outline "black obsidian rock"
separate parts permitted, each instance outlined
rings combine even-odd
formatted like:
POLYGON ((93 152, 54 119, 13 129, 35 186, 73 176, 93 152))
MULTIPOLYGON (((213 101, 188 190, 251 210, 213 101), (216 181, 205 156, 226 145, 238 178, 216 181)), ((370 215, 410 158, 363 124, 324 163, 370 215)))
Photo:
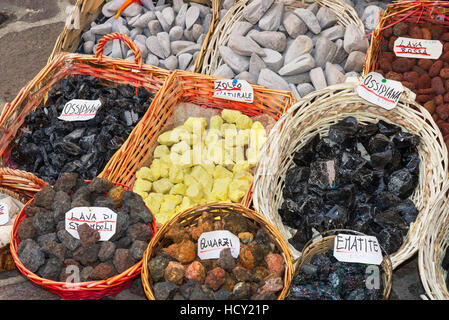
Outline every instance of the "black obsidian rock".
POLYGON ((58 179, 60 172, 78 172, 83 179, 91 180, 101 172, 108 161, 124 142, 148 108, 154 95, 142 87, 136 88, 130 85, 124 85, 108 86, 102 83, 101 79, 92 76, 80 75, 66 78, 60 81, 49 93, 45 107, 38 108, 26 117, 23 125, 11 145, 11 164, 22 170, 29 171, 52 184, 58 179), (71 99, 100 100, 102 104, 95 117, 86 121, 66 121, 58 119, 65 106, 71 99))
POLYGON ((392 253, 400 247, 408 231, 409 224, 417 219, 418 211, 412 201, 407 199, 414 191, 418 183, 420 160, 417 148, 420 142, 420 137, 403 131, 399 126, 382 121, 376 124, 358 124, 356 118, 348 117, 337 123, 330 126, 328 136, 315 136, 293 155, 294 165, 287 170, 285 178, 285 185, 282 191, 284 201, 279 209, 279 213, 285 225, 298 230, 289 241, 298 251, 310 239, 313 229, 319 232, 337 228, 348 228, 376 236, 388 253, 392 253))

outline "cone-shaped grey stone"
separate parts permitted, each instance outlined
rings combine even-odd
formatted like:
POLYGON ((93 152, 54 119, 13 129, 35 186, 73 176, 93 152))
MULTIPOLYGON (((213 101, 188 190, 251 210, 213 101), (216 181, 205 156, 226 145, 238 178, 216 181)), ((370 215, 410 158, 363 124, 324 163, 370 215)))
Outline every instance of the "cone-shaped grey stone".
POLYGON ((286 47, 287 41, 285 34, 281 32, 269 31, 261 31, 263 32, 258 32, 250 35, 251 38, 258 43, 261 47, 271 49, 279 52, 283 52, 284 51, 286 47))
POLYGON ((240 36, 235 36, 230 38, 228 45, 235 53, 245 56, 251 56, 253 52, 260 56, 264 56, 266 55, 264 51, 262 49, 255 41, 248 37, 240 36))
POLYGON ((249 22, 253 24, 255 24, 259 22, 259 21, 265 13, 271 6, 273 4, 274 0, 254 0, 245 7, 242 12, 243 17, 249 22))
POLYGON ((236 74, 238 74, 244 71, 248 70, 249 64, 249 57, 247 57, 240 55, 236 53, 230 48, 226 46, 221 46, 220 45, 219 50, 220 55, 224 61, 235 73, 236 74))
POLYGON ((257 83, 259 85, 261 85, 271 89, 278 90, 282 90, 289 91, 290 89, 289 85, 288 84, 283 78, 273 71, 267 68, 263 69, 262 69, 259 75, 257 83))
POLYGON ((315 61, 313 57, 309 54, 307 53, 298 57, 289 63, 283 66, 279 71, 279 75, 284 76, 288 76, 300 74, 309 71, 315 67, 315 61))
POLYGON ((282 2, 275 2, 263 16, 259 21, 258 25, 260 29, 264 30, 265 31, 277 31, 281 23, 283 14, 284 12, 284 3, 282 2))
POLYGON ((302 8, 298 8, 293 11, 294 15, 295 14, 305 23, 310 31, 315 34, 319 34, 321 32, 321 28, 318 20, 312 11, 302 8))
POLYGON ((296 39, 292 41, 290 45, 287 48, 285 52, 284 63, 287 64, 303 54, 312 52, 313 46, 313 42, 311 38, 305 35, 299 35, 296 39))

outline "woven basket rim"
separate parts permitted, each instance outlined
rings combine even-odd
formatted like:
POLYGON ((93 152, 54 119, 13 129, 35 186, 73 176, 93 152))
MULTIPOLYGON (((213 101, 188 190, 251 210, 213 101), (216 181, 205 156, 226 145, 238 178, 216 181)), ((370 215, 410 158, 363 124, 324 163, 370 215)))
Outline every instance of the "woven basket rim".
POLYGON ((148 279, 149 274, 148 267, 148 263, 153 253, 153 249, 164 236, 171 226, 179 222, 186 220, 199 214, 205 211, 216 210, 226 210, 226 212, 220 212, 219 214, 230 212, 247 215, 246 218, 255 222, 265 228, 269 233, 276 240, 275 244, 284 260, 285 269, 284 274, 284 287, 278 298, 279 300, 283 299, 290 286, 291 279, 294 271, 290 252, 283 238, 278 232, 278 230, 261 215, 255 211, 239 204, 231 203, 212 203, 208 204, 195 206, 177 214, 170 219, 168 223, 164 224, 158 232, 155 237, 153 237, 144 253, 141 278, 143 287, 146 295, 149 300, 155 300, 151 285, 148 279))
MULTIPOLYGON (((27 277, 30 280, 48 290, 63 297, 65 292, 89 292, 107 290, 121 285, 125 282, 134 278, 141 272, 142 263, 143 259, 142 259, 135 264, 124 271, 105 280, 95 280, 69 284, 65 282, 51 280, 43 278, 27 269, 20 260, 18 254, 18 240, 17 232, 21 222, 26 218, 25 208, 34 202, 34 198, 29 200, 17 215, 14 222, 13 228, 10 235, 10 251, 16 265, 23 275, 27 277)), ((154 216, 152 221, 149 225, 152 231, 152 239, 157 232, 154 216)), ((114 182, 114 186, 120 186, 131 191, 131 188, 114 182)), ((89 182, 89 180, 84 181, 89 182)))
MULTIPOLYGON (((434 197, 441 191, 441 186, 447 178, 448 165, 447 152, 441 133, 427 110, 418 104, 410 97, 414 96, 408 89, 402 97, 398 105, 395 109, 388 111, 374 105, 360 98, 355 91, 357 83, 348 81, 348 82, 328 87, 314 92, 306 96, 289 109, 278 122, 271 132, 267 142, 261 151, 262 156, 258 164, 254 182, 253 204, 256 210, 266 217, 280 218, 278 213, 272 212, 276 209, 266 204, 268 196, 272 196, 266 185, 270 181, 275 184, 272 178, 266 178, 268 167, 276 165, 270 162, 269 157, 274 151, 281 152, 280 146, 282 137, 289 140, 282 145, 289 149, 295 148, 292 143, 297 143, 295 151, 300 146, 296 139, 305 132, 309 132, 312 125, 328 127, 330 125, 329 121, 351 115, 368 117, 367 112, 375 112, 377 121, 383 117, 387 121, 397 124, 396 120, 391 120, 393 116, 401 120, 400 126, 408 125, 416 129, 417 124, 411 121, 417 121, 420 127, 419 132, 412 132, 419 135, 423 139, 433 139, 428 141, 423 141, 421 146, 425 145, 429 150, 420 151, 420 156, 433 161, 425 167, 421 164, 420 178, 422 180, 414 193, 421 192, 421 188, 428 193, 423 195, 431 202, 430 196, 434 197), (301 128, 295 132, 295 137, 289 136, 288 127, 299 120, 301 118, 301 128), (417 110, 413 110, 409 105, 414 106, 417 110), (439 177, 436 183, 432 178, 436 178, 439 177), (322 118, 316 119, 319 113, 322 118), (328 113, 323 116, 324 109, 328 113), (279 132, 283 133, 279 139, 279 132), (337 107, 342 110, 337 111, 337 107)), ((418 250, 418 239, 422 237, 420 229, 426 224, 425 220, 429 218, 429 210, 432 203, 423 203, 421 209, 415 222, 411 224, 407 236, 400 248, 395 254, 391 254, 391 259, 395 268, 418 250), (411 235, 418 238, 411 240, 411 235)), ((286 155, 281 155, 283 164, 291 163, 291 155, 289 150, 286 155)), ((274 223, 272 219, 267 219, 283 230, 281 233, 286 234, 285 226, 278 220, 274 223)), ((290 248, 294 257, 298 257, 301 253, 292 247, 290 248)), ((276 177, 282 180, 279 184, 283 183, 285 176, 278 177, 276 172, 276 177)), ((273 199, 282 199, 282 195, 277 194, 273 199)), ((272 202, 271 206, 277 205, 272 202)), ((269 198, 271 202, 276 201, 269 198)), ((272 189, 277 186, 273 185, 272 189)))

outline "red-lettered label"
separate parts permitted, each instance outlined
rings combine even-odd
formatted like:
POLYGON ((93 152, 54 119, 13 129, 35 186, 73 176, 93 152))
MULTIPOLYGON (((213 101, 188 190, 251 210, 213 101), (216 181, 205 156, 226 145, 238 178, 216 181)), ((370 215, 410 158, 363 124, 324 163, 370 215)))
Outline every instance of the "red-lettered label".
POLYGON ((338 234, 334 240, 334 255, 337 260, 344 262, 371 264, 379 265, 382 263, 383 259, 381 248, 376 237, 370 236, 364 236, 344 234, 338 234))
POLYGON ((401 57, 411 58, 426 59, 437 59, 441 56, 443 48, 442 43, 438 40, 434 40, 416 39, 410 38, 400 37, 395 40, 394 45, 394 51, 396 56, 401 57))
POLYGON ((359 96, 368 101, 379 106, 389 110, 393 109, 397 104, 404 90, 402 83, 392 80, 385 79, 381 74, 375 72, 371 72, 363 78, 357 87, 356 90, 359 96))
POLYGON ((78 228, 79 225, 86 223, 92 228, 98 231, 100 235, 100 241, 107 241, 115 234, 116 230, 117 214, 110 209, 105 207, 76 207, 65 213, 65 228, 71 235, 77 239, 79 239, 78 228))
POLYGON ((215 97, 230 100, 243 102, 248 103, 253 103, 254 95, 254 91, 251 85, 247 81, 243 80, 231 79, 233 80, 215 80, 214 85, 214 92, 213 97, 215 97))
POLYGON ((58 119, 65 121, 86 121, 94 118, 97 112, 101 106, 101 100, 89 100, 73 99, 65 104, 64 108, 61 114, 58 119))
POLYGON ((2 225, 6 224, 9 220, 9 207, 6 203, 2 202, 0 202, 0 225, 2 225))
POLYGON ((229 248, 233 257, 236 258, 238 257, 240 250, 240 241, 238 237, 229 231, 225 230, 218 230, 216 231, 206 232, 202 233, 198 241, 197 253, 199 258, 203 260, 206 259, 216 259, 220 257, 220 252, 224 249, 229 248))

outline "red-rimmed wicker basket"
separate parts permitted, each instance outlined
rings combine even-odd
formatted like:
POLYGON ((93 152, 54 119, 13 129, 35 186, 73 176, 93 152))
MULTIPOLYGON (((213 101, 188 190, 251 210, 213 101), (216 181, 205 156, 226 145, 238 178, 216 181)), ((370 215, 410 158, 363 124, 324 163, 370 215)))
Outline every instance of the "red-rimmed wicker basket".
MULTIPOLYGON (((176 70, 167 81, 164 87, 153 100, 150 113, 146 114, 139 124, 134 129, 126 141, 110 160, 103 171, 99 176, 112 181, 132 186, 135 179, 135 173, 142 167, 150 164, 152 154, 157 144, 157 139, 163 128, 169 119, 179 102, 189 102, 205 108, 210 108, 219 110, 226 109, 238 110, 251 117, 259 115, 266 115, 277 121, 282 115, 296 100, 290 91, 281 91, 269 89, 261 86, 252 85, 254 92, 254 100, 253 104, 222 99, 214 97, 214 81, 220 78, 176 70)), ((252 200, 252 187, 240 202, 244 205, 249 206, 252 200)))
POLYGON ((212 203, 204 205, 198 205, 176 215, 160 228, 156 235, 152 238, 147 248, 144 253, 141 279, 146 296, 150 300, 156 300, 152 289, 153 283, 149 276, 148 263, 150 259, 156 255, 158 251, 166 245, 169 240, 164 237, 165 235, 172 226, 179 224, 186 228, 196 225, 199 219, 204 212, 211 213, 215 219, 220 219, 226 214, 239 214, 246 218, 250 224, 266 230, 270 239, 274 243, 279 254, 283 257, 285 270, 283 280, 284 286, 276 299, 283 300, 289 290, 294 270, 289 249, 284 239, 277 229, 261 215, 250 209, 239 204, 223 203, 212 203))
POLYGON ((0 162, 5 166, 10 166, 8 161, 12 142, 28 114, 37 108, 45 107, 47 94, 60 80, 69 76, 84 75, 91 75, 101 79, 109 85, 119 84, 129 84, 135 87, 142 86, 155 95, 163 86, 170 73, 166 70, 143 64, 141 54, 139 49, 128 36, 118 33, 114 33, 105 36, 101 39, 95 56, 78 54, 60 54, 43 68, 27 86, 23 87, 13 101, 5 106, 0 117, 0 162), (125 42, 135 53, 135 62, 118 59, 103 58, 103 53, 106 43, 115 39, 119 39, 125 42))
MULTIPOLYGON (((0 193, 6 194, 16 199, 24 204, 38 191, 47 184, 46 182, 25 171, 11 169, 4 167, 0 167, 0 193)), ((10 248, 9 243, 0 247, 0 272, 11 270, 15 268, 14 260, 10 252, 10 248)))
MULTIPOLYGON (((21 222, 26 218, 26 207, 32 203, 34 199, 30 199, 21 211, 16 217, 10 237, 10 251, 16 265, 20 272, 30 280, 39 285, 48 291, 53 293, 64 299, 71 300, 97 300, 107 296, 114 296, 123 290, 129 287, 136 276, 140 275, 142 266, 143 259, 125 271, 119 274, 104 280, 80 282, 81 283, 69 283, 61 282, 45 279, 30 271, 23 265, 18 256, 18 246, 20 243, 17 233, 21 222)), ((155 218, 149 225, 152 231, 152 237, 157 231, 155 223, 155 218)), ((114 183, 115 186, 119 186, 126 190, 130 190, 130 187, 118 183, 114 183)), ((90 182, 88 179, 86 182, 90 182)))

